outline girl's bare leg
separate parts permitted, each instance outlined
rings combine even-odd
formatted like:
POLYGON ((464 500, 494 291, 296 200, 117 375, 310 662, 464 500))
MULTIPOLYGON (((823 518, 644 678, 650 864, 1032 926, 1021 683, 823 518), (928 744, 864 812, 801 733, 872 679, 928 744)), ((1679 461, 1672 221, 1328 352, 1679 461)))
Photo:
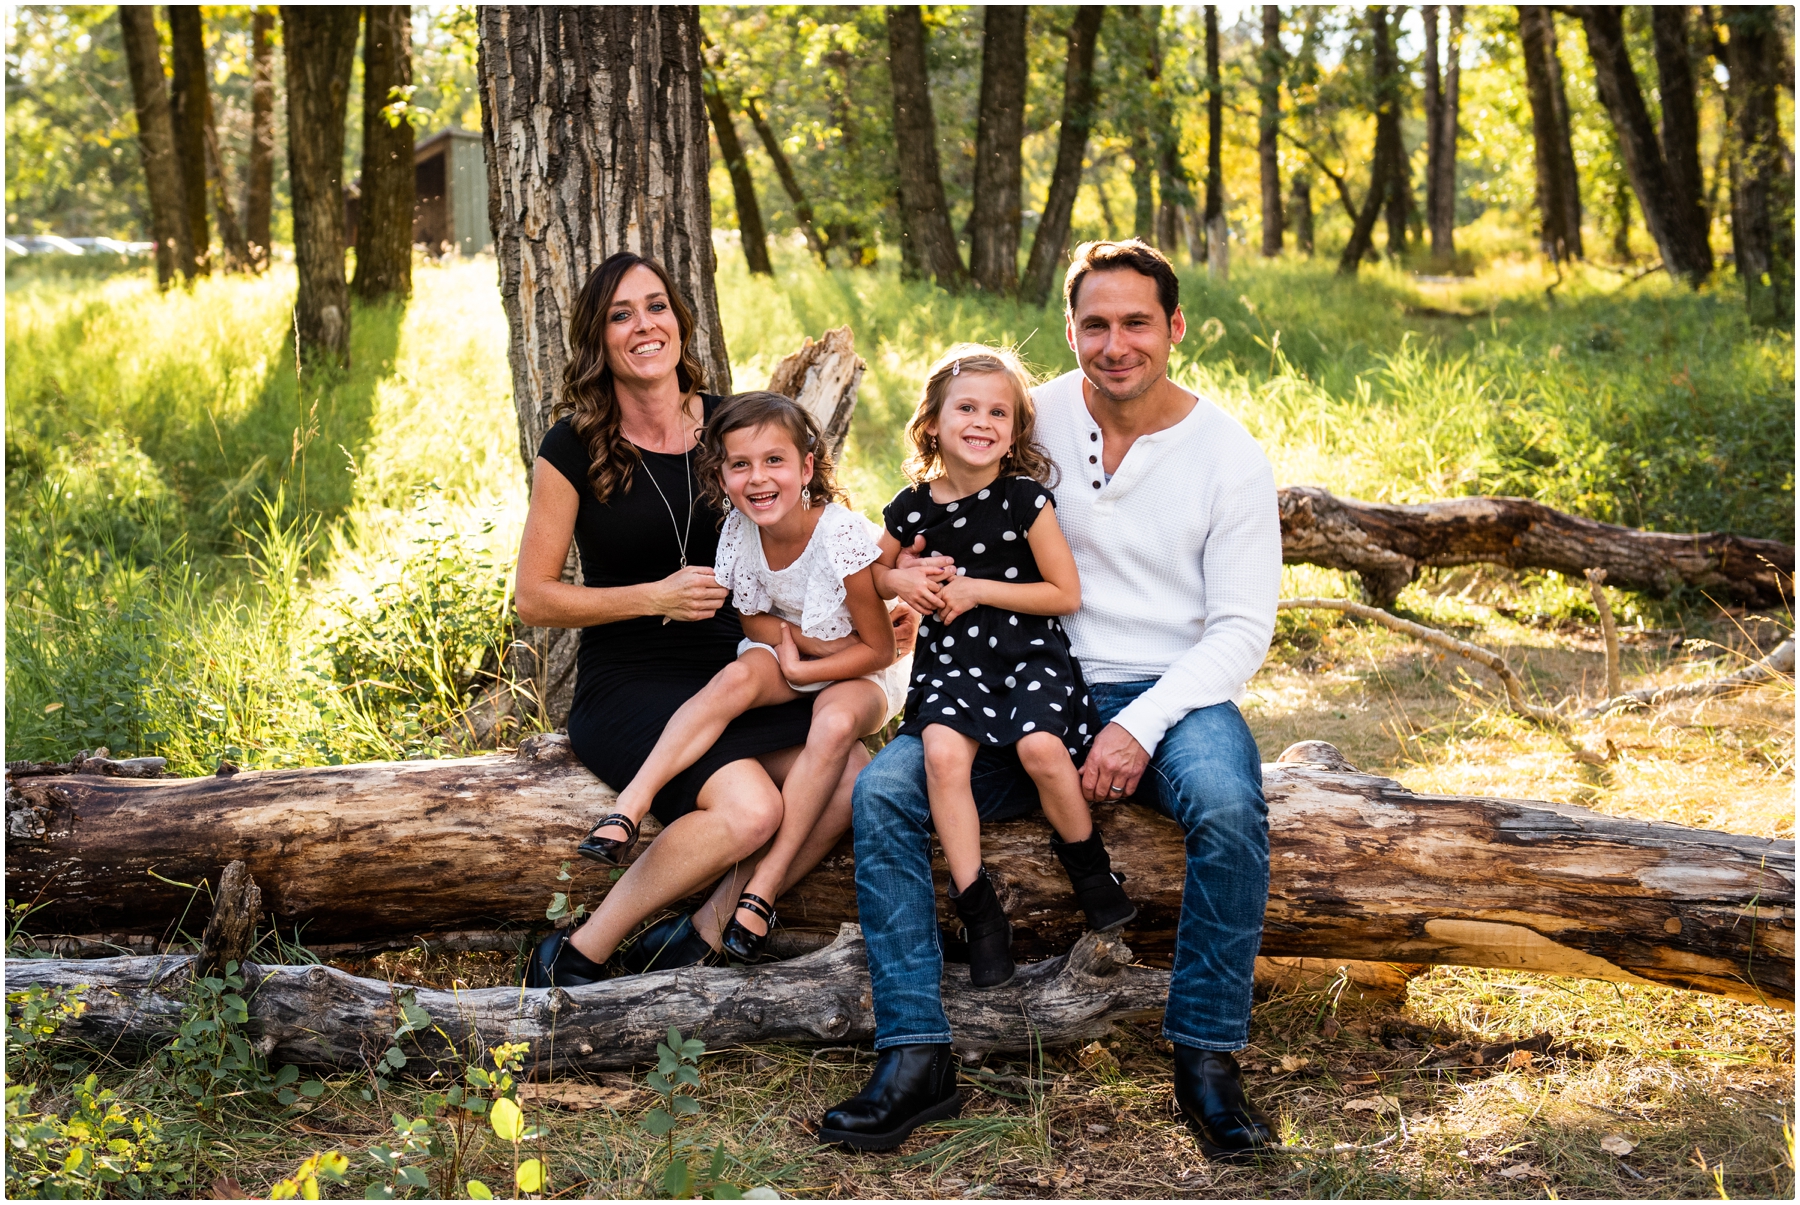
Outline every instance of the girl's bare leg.
POLYGON ((1092 814, 1081 792, 1079 774, 1060 738, 1050 732, 1029 733, 1018 741, 1016 747, 1022 765, 1037 787, 1042 807, 1047 819, 1064 842, 1084 842, 1093 832, 1092 814))
MULTIPOLYGON (((883 690, 868 681, 857 679, 834 683, 818 694, 806 743, 782 787, 784 814, 782 826, 743 890, 774 903, 803 845, 807 843, 840 778, 852 748, 863 734, 879 729, 887 701, 883 690)), ((767 933, 767 922, 746 909, 736 919, 753 933, 767 933)))
POLYGON ((928 725, 922 733, 931 815, 957 892, 966 890, 981 870, 980 823, 969 778, 979 744, 972 738, 943 725, 928 725))
MULTIPOLYGON (((647 813, 659 790, 708 751, 731 721, 752 708, 791 700, 798 696, 786 682, 773 655, 762 649, 752 649, 720 670, 710 682, 686 702, 673 714, 640 770, 619 793, 614 810, 638 821, 647 813)), ((616 824, 601 826, 601 834, 614 833, 619 840, 626 836, 623 828, 616 824)))

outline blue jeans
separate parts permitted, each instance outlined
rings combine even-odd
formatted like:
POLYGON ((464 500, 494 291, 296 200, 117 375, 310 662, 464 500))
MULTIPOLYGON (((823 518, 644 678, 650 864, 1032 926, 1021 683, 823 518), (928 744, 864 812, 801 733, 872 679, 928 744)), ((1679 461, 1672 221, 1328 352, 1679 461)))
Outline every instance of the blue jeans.
MULTIPOLYGON (((1254 962, 1259 949, 1268 888, 1267 816, 1258 749, 1237 707, 1228 702, 1192 712, 1165 734, 1133 798, 1177 820, 1185 834, 1187 870, 1163 1035, 1172 1042, 1208 1050, 1235 1051, 1247 1044, 1254 962)), ((873 986, 877 1049, 953 1040, 940 995, 942 961, 930 859, 931 824, 921 740, 904 735, 889 743, 857 779, 854 792, 855 867, 859 909, 873 986)), ((981 748, 971 778, 980 818, 993 822, 1026 814, 1039 808, 1035 788, 1011 749, 981 748)), ((1090 686, 1101 717, 1108 722, 1155 681, 1090 686)))

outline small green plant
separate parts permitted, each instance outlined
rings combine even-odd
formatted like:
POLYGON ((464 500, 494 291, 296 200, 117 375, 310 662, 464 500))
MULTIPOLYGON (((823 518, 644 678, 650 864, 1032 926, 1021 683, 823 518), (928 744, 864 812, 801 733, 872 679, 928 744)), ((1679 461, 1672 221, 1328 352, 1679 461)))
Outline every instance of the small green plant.
POLYGON ((7 1142, 5 1185, 8 1198, 92 1199, 123 1192, 134 1197, 174 1195, 180 1165, 163 1157, 168 1153, 158 1120, 146 1110, 122 1100, 114 1090, 99 1088, 97 1075, 91 1073, 72 1090, 68 1117, 29 1110, 38 1085, 8 1085, 5 1092, 5 1119, 7 1142))
MULTIPOLYGON (((519 1145, 545 1135, 541 1128, 526 1128, 516 1097, 516 1073, 521 1071, 529 1043, 504 1043, 486 1051, 494 1066, 491 1071, 478 1060, 465 1067, 461 1083, 421 1098, 421 1116, 393 1115, 394 1142, 374 1145, 369 1152, 383 1174, 365 1187, 364 1199, 426 1198, 441 1199, 455 1197, 458 1184, 470 1199, 492 1199, 492 1191, 480 1180, 463 1181, 462 1174, 466 1154, 483 1120, 513 1148, 514 1182, 522 1193, 541 1192, 548 1176, 541 1159, 519 1160, 519 1145)), ((425 1027, 416 1020, 428 1016, 405 998, 401 1005, 406 1014, 400 1033, 425 1027)))
POLYGON ((271 1074, 265 1061, 239 1030, 249 1019, 248 1006, 242 995, 245 984, 237 962, 227 962, 224 975, 197 977, 188 989, 175 1040, 158 1055, 158 1063, 201 1112, 215 1113, 225 1099, 250 1095, 271 1095, 283 1106, 295 1105, 303 1098, 317 1098, 325 1089, 322 1080, 300 1081, 298 1069, 290 1065, 271 1074))
POLYGON ((88 1007, 82 997, 87 985, 59 988, 33 984, 23 990, 6 994, 6 1056, 8 1079, 15 1078, 14 1061, 29 1065, 41 1058, 41 1048, 53 1038, 65 1022, 80 1017, 88 1007))
POLYGON ((269 1200, 289 1200, 297 1197, 308 1200, 320 1199, 320 1179, 335 1184, 342 1184, 349 1165, 347 1157, 334 1150, 311 1155, 300 1164, 293 1175, 276 1182, 270 1189, 269 1200))
POLYGON ((639 1123, 652 1135, 664 1140, 664 1165, 659 1187, 671 1199, 705 1198, 719 1200, 776 1199, 779 1195, 765 1186, 746 1190, 726 1176, 730 1160, 722 1140, 713 1147, 709 1158, 696 1169, 694 1153, 704 1153, 703 1144, 682 1132, 690 1120, 698 1117, 703 1109, 695 1093, 702 1086, 698 1060, 705 1052, 705 1044, 697 1039, 684 1039, 678 1029, 671 1025, 665 1041, 657 1045, 658 1065, 646 1077, 646 1083, 661 1101, 639 1123))

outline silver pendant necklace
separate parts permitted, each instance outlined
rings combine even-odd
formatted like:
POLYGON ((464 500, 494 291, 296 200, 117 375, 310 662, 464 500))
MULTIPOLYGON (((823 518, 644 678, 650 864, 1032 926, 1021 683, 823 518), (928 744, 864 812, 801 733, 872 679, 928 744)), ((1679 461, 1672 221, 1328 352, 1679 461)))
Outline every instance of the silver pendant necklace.
MULTIPOLYGON (((693 503, 692 480, 688 450, 682 456, 688 493, 687 523, 685 527, 677 524, 672 505, 651 471, 648 462, 644 462, 644 472, 665 504, 677 539, 680 568, 685 569, 689 563, 687 554, 693 514, 693 503)), ((665 616, 662 621, 665 626, 671 622, 671 617, 665 616)))

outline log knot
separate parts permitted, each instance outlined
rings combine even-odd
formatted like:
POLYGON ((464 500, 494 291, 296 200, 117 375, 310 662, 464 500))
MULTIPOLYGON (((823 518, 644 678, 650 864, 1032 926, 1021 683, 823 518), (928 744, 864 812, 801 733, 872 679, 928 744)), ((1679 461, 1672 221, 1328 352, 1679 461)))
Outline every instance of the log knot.
POLYGON ((1289 745, 1276 759, 1278 764, 1298 765, 1314 769, 1352 773, 1357 773, 1357 769, 1337 747, 1328 742, 1320 740, 1306 740, 1289 745))
POLYGON ((536 766, 563 764, 574 760, 574 754, 568 735, 559 733, 548 733, 531 736, 520 742, 517 752, 518 760, 536 766))

